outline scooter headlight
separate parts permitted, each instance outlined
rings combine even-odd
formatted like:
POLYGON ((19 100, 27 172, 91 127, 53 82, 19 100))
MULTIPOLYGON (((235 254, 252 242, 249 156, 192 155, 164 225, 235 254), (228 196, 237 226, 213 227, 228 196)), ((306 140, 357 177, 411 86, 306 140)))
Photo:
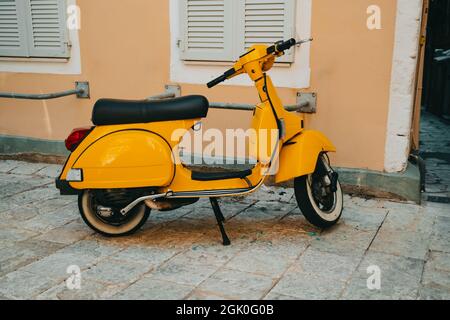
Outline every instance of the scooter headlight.
POLYGON ((83 174, 82 169, 70 169, 67 175, 66 181, 73 182, 82 182, 83 180, 83 174))

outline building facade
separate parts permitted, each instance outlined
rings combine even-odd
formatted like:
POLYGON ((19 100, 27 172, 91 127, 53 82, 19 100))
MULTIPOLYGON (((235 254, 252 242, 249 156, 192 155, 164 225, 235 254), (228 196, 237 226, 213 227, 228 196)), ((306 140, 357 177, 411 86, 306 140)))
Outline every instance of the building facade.
MULTIPOLYGON (((158 1, 136 0, 123 1, 115 0, 9 0, 0 2, 0 92, 43 93, 73 89, 76 81, 89 81, 91 99, 79 99, 75 96, 41 101, 0 98, 0 141, 2 152, 22 152, 27 150, 15 148, 24 138, 31 151, 44 153, 60 149, 62 142, 74 127, 89 125, 93 105, 98 98, 140 99, 164 92, 165 84, 180 84, 182 95, 203 94, 212 102, 256 104, 259 98, 250 82, 242 76, 208 91, 205 83, 224 72, 248 46, 258 42, 272 42, 285 38, 314 38, 313 42, 302 46, 283 58, 270 73, 285 104, 295 104, 298 92, 317 94, 317 113, 306 115, 305 124, 306 128, 321 130, 336 144, 338 151, 332 159, 337 167, 392 173, 405 171, 409 157, 422 13, 422 0, 280 0, 274 1, 238 0, 172 0, 158 1), (31 141, 42 147, 30 147, 31 141)), ((252 114, 245 111, 211 110, 205 123, 207 128, 248 128, 252 114)))

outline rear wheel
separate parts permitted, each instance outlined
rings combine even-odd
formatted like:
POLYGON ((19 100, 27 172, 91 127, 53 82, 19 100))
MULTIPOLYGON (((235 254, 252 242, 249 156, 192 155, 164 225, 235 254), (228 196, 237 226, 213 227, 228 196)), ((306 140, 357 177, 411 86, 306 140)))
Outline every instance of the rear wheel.
MULTIPOLYGON (((121 214, 120 209, 126 205, 119 205, 116 203, 106 203, 105 198, 99 191, 85 190, 78 196, 78 204, 80 213, 83 219, 88 226, 97 232, 105 236, 116 237, 130 235, 137 231, 147 220, 150 214, 150 209, 143 204, 138 205, 125 215, 121 214)), ((127 204, 131 202, 130 200, 127 204)))
POLYGON ((343 208, 343 193, 339 181, 336 181, 336 189, 334 192, 329 182, 330 182, 323 170, 319 170, 324 161, 327 161, 325 157, 321 156, 318 161, 322 161, 322 164, 318 164, 316 172, 309 175, 296 178, 294 183, 295 191, 295 195, 300 209, 307 220, 315 226, 323 229, 328 228, 336 224, 339 220, 342 214, 343 208))

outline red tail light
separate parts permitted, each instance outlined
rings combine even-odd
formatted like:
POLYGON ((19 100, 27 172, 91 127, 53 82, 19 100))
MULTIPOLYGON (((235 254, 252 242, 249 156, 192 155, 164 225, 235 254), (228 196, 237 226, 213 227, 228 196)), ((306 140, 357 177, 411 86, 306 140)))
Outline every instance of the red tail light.
POLYGON ((78 128, 74 129, 65 141, 65 145, 67 149, 68 150, 72 152, 76 149, 79 144, 83 141, 92 130, 94 128, 90 127, 86 127, 82 128, 78 128))

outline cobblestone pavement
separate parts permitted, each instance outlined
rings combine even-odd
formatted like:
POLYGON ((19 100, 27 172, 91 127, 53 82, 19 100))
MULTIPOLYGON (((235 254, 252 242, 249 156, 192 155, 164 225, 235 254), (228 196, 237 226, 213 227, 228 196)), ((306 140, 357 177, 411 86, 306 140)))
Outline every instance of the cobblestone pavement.
POLYGON ((450 124, 434 115, 424 111, 421 118, 420 155, 425 160, 427 172, 426 177, 426 186, 428 198, 433 201, 450 202, 450 124))
POLYGON ((284 299, 450 299, 450 208, 448 204, 426 203, 422 206, 346 196, 343 220, 335 227, 323 232, 310 226, 300 214, 291 189, 266 188, 248 198, 223 200, 222 204, 227 220, 226 227, 232 240, 232 246, 223 248, 211 208, 206 200, 194 205, 166 213, 154 213, 141 232, 127 238, 109 239, 95 234, 80 220, 75 197, 60 197, 52 182, 60 166, 0 160, 0 299, 284 299), (77 265, 81 270, 81 290, 69 290, 64 282, 70 275, 66 272, 69 265, 77 265), (381 290, 367 289, 368 269, 377 265, 381 272, 381 290))

